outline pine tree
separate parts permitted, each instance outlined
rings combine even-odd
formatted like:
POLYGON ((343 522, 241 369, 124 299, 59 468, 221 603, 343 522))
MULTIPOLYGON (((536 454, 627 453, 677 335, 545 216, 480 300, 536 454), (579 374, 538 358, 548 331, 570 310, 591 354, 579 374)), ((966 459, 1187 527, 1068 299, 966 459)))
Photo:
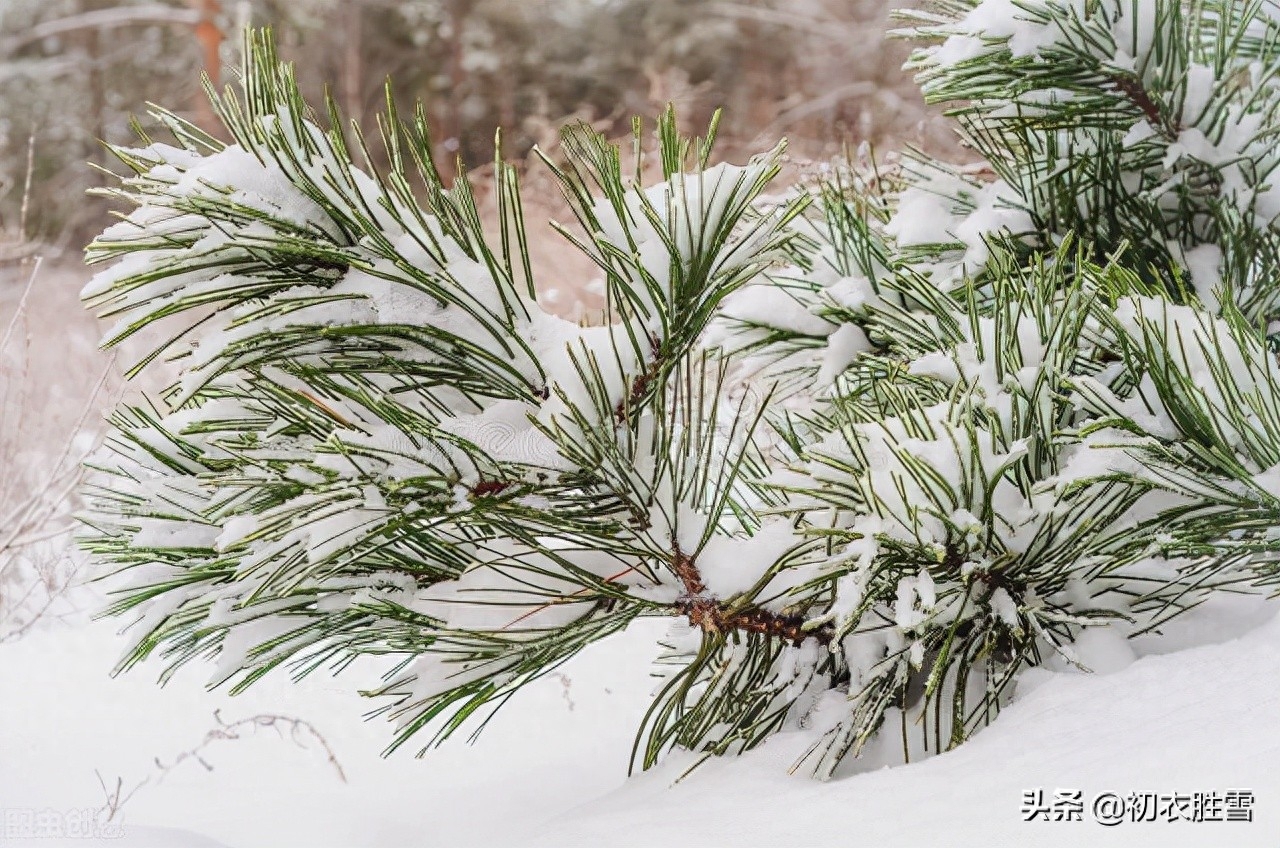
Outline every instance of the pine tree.
MULTIPOLYGON (((403 121, 391 103, 379 128, 390 169, 375 170, 365 137, 328 103, 324 130, 264 34, 251 36, 241 90, 214 96, 231 145, 161 112, 176 141, 113 150, 131 172, 112 195, 136 208, 89 247, 90 262, 113 262, 87 286, 86 300, 119 321, 108 344, 161 322, 175 331, 161 351, 182 373, 152 405, 120 408, 99 472, 83 542, 125 579, 111 612, 139 616, 127 667, 157 653, 173 667, 198 658, 216 659, 215 681, 239 690, 281 665, 300 675, 375 653, 400 661, 376 694, 400 728, 393 748, 415 736, 429 745, 482 720, 520 687, 642 616, 671 618, 658 691, 636 743, 636 764, 648 768, 673 746, 714 754, 743 751, 785 727, 805 727, 815 742, 799 765, 825 777, 877 733, 901 733, 904 755, 953 747, 1000 712, 1023 669, 1056 657, 1082 665, 1072 645, 1086 627, 1147 634, 1216 591, 1265 592, 1275 583, 1280 494, 1280 373, 1268 334, 1276 318, 1273 154, 1280 23, 1261 3, 1102 0, 947 0, 913 15, 914 60, 927 99, 949 103, 980 165, 955 167, 914 152, 893 168, 853 160, 819 186, 766 197, 782 148, 740 166, 710 165, 714 122, 705 139, 682 139, 669 112, 657 124, 662 180, 645 188, 617 148, 583 126, 565 131, 566 162, 549 162, 578 218, 567 243, 592 259, 607 282, 607 313, 591 327, 548 316, 536 303, 515 171, 497 162, 498 225, 486 228, 465 176, 447 189, 436 170, 422 110, 403 121)), ((638 123, 632 160, 646 147, 638 123)))

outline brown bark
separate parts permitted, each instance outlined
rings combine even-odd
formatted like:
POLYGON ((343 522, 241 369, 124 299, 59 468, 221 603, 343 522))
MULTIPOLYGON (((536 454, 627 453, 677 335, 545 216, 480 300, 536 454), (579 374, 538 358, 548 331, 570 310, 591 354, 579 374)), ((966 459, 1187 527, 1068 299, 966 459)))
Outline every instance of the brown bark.
POLYGON ((805 617, 780 615, 758 607, 732 610, 721 601, 706 594, 707 589, 692 557, 682 552, 677 545, 674 552, 673 567, 686 592, 677 602, 676 608, 689 619, 690 623, 708 633, 723 634, 737 630, 778 638, 798 646, 808 639, 813 638, 821 645, 829 645, 835 633, 829 626, 811 630, 804 630, 805 617))
POLYGON ((1157 104, 1153 101, 1139 79, 1131 76, 1120 75, 1112 78, 1116 88, 1122 93, 1136 106, 1140 109, 1148 123, 1168 139, 1176 139, 1181 130, 1165 118, 1157 104))

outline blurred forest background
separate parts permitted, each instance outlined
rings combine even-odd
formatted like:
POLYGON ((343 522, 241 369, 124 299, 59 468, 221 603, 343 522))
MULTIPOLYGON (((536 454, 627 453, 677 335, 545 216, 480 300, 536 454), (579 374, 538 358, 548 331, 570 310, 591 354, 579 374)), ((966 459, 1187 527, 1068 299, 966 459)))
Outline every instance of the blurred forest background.
POLYGON ((666 102, 675 102, 687 131, 705 127, 715 107, 724 107, 719 156, 737 161, 787 136, 796 160, 824 160, 866 140, 883 150, 910 145, 947 146, 946 130, 926 113, 902 66, 906 46, 886 39, 891 3, 884 0, 226 0, 0 0, 0 261, 35 251, 76 250, 107 222, 105 205, 83 193, 107 178, 92 166, 111 167, 97 139, 127 144, 134 116, 148 128, 147 102, 160 103, 212 130, 212 118, 200 92, 200 72, 225 85, 239 64, 241 27, 270 24, 314 104, 328 87, 345 112, 368 128, 382 104, 384 81, 390 76, 401 104, 422 99, 432 120, 438 161, 447 175, 456 156, 481 167, 493 157, 494 128, 503 127, 505 156, 526 158, 534 144, 554 149, 557 129, 568 120, 584 119, 607 133, 624 135, 632 115, 654 116, 666 102))
MULTIPOLYGON (((41 621, 80 614, 100 603, 83 595, 84 565, 69 543, 83 461, 100 438, 102 415, 122 398, 160 389, 165 371, 153 366, 151 379, 127 383, 123 373, 160 340, 145 336, 110 356, 96 349, 103 327, 77 300, 88 273, 80 249, 110 222, 111 203, 85 191, 109 184, 112 161, 98 140, 131 145, 133 117, 149 131, 148 102, 160 103, 218 135, 199 83, 203 72, 220 85, 234 81, 244 26, 271 25, 312 104, 319 104, 327 85, 344 112, 372 132, 388 76, 402 107, 423 101, 434 132, 435 156, 447 179, 457 156, 469 165, 483 205, 492 168, 494 129, 504 129, 504 156, 528 164, 535 143, 555 157, 560 126, 579 119, 620 140, 629 132, 631 115, 655 117, 667 102, 676 104, 685 132, 700 132, 718 106, 725 109, 716 156, 738 163, 788 137, 791 157, 779 188, 867 141, 886 154, 912 143, 939 154, 954 149, 954 136, 936 115, 930 116, 902 65, 907 45, 886 39, 891 9, 905 0, 0 0, 0 645, 15 640, 41 621)), ((597 268, 544 222, 569 215, 545 167, 529 167, 523 180, 530 253, 543 306, 566 317, 590 321, 602 302, 597 268)), ((494 220, 491 199, 480 214, 494 220)))

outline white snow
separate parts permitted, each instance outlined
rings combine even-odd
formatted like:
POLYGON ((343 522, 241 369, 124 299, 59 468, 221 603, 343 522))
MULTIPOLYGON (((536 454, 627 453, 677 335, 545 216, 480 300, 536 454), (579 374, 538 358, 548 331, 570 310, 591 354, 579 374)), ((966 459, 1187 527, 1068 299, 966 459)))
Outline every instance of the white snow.
MULTIPOLYGON (((43 812, 65 823, 105 804, 99 781, 138 790, 124 805, 112 838, 0 839, 7 848, 82 846, 130 848, 398 848, 409 845, 446 848, 696 845, 768 846, 846 844, 850 839, 879 848, 1112 846, 1164 848, 1273 846, 1280 805, 1280 711, 1280 625, 1274 602, 1218 596, 1168 627, 1166 634, 1125 641, 1108 629, 1091 629, 1076 647, 1088 675, 1057 661, 1022 676, 1014 703, 990 727, 953 752, 910 765, 875 769, 898 756, 890 733, 826 784, 785 773, 823 724, 820 706, 807 730, 784 733, 740 758, 713 759, 676 784, 693 758, 679 753, 648 773, 624 779, 632 736, 652 693, 651 662, 671 619, 644 621, 589 650, 517 695, 473 746, 457 738, 418 761, 405 752, 379 759, 391 730, 382 720, 360 721, 367 703, 351 693, 357 673, 332 679, 320 674, 295 685, 282 676, 266 678, 240 697, 203 691, 197 668, 181 672, 164 689, 153 683, 154 664, 112 680, 106 672, 123 644, 110 623, 50 624, 15 642, 0 644, 0 677, 12 686, 0 703, 0 823, 43 812), (1113 828, 1082 822, 1023 822, 1022 792, 1076 787, 1089 799, 1104 791, 1173 793, 1253 790, 1255 822, 1125 822, 1113 828), (227 723, 266 713, 308 721, 331 747, 345 782, 312 735, 257 727, 203 747, 199 760, 174 761, 218 727, 213 710, 227 723)), ((910 596, 928 601, 929 586, 911 584, 910 596)))
POLYGON ((679 756, 601 799, 592 800, 545 828, 525 848, 577 846, 727 845, 744 846, 864 845, 891 848, 944 845, 950 848, 1077 848, 1084 845, 1164 848, 1273 846, 1280 807, 1280 723, 1275 720, 1280 703, 1280 620, 1274 619, 1241 639, 1160 656, 1146 656, 1110 674, 1039 671, 1035 683, 987 729, 956 750, 918 763, 845 776, 820 785, 785 771, 809 741, 801 732, 774 737, 760 749, 733 760, 711 761, 675 786, 691 758, 679 756), (1022 793, 1042 788, 1050 799, 1058 788, 1081 790, 1088 802, 1102 792, 1187 793, 1253 789, 1254 822, 1124 822, 1109 828, 1092 820, 1087 802, 1082 822, 1022 821, 1022 793))
POLYGON ((775 520, 765 524, 751 537, 713 536, 697 557, 700 574, 709 592, 716 597, 727 599, 738 593, 748 591, 769 569, 783 553, 796 544, 797 538, 789 521, 775 520))
POLYGON ((938 64, 951 65, 984 55, 999 47, 1006 47, 1015 58, 1034 55, 1042 48, 1053 43, 1055 34, 1052 28, 1034 19, 1026 10, 1044 4, 1020 2, 1013 0, 986 0, 977 5, 955 27, 947 27, 944 31, 953 33, 943 43, 933 50, 932 57, 938 64))
POLYGON ((722 311, 724 318, 745 323, 775 328, 802 335, 827 336, 835 329, 831 323, 812 313, 806 304, 782 286, 771 283, 751 286, 738 291, 727 298, 722 311))
POLYGON ((520 401, 499 401, 481 413, 472 415, 459 415, 441 420, 440 429, 465 439, 495 460, 522 463, 543 468, 565 468, 569 466, 560 455, 554 442, 542 432, 532 426, 529 416, 533 409, 520 401))
POLYGON ((1205 243, 1185 252, 1184 262, 1189 272, 1192 284, 1197 294, 1209 309, 1216 312, 1221 307, 1218 294, 1222 283, 1223 252, 1216 244, 1205 243))
POLYGON ((884 232, 893 237, 900 248, 921 247, 939 249, 942 254, 934 267, 936 284, 944 288, 959 282, 965 275, 975 275, 983 269, 991 254, 986 238, 1002 234, 1018 236, 1033 230, 1033 223, 1017 192, 1001 179, 980 186, 938 167, 929 167, 900 194, 894 215, 884 227, 884 232))
POLYGON ((828 345, 824 348, 822 364, 815 381, 821 386, 831 383, 851 365, 861 353, 870 350, 872 346, 863 329, 855 324, 850 323, 842 325, 828 337, 828 345))
POLYGON ((156 664, 113 680, 107 673, 123 644, 113 632, 116 622, 38 630, 19 642, 0 644, 0 676, 8 690, 0 704, 0 843, 8 848, 42 848, 65 844, 54 839, 4 839, 6 814, 51 810, 60 815, 102 807, 105 799, 95 771, 111 786, 121 777, 126 793, 140 782, 147 781, 123 807, 122 838, 68 839, 66 845, 262 848, 349 848, 353 846, 495 846, 519 844, 519 835, 547 818, 623 784, 634 729, 640 721, 650 688, 649 666, 667 622, 645 622, 622 639, 591 650, 519 694, 473 746, 460 737, 419 760, 408 749, 384 760, 378 754, 390 742, 391 726, 382 720, 361 721, 371 704, 353 693, 359 673, 333 679, 321 674, 294 686, 286 677, 267 678, 239 697, 204 692, 200 678, 207 668, 181 673, 164 689, 155 684, 156 664), (347 779, 344 783, 313 740, 259 727, 238 739, 212 742, 201 755, 206 764, 185 760, 162 777, 153 760, 171 764, 180 753, 195 748, 216 725, 214 709, 228 722, 268 712, 308 720, 330 745, 347 779))

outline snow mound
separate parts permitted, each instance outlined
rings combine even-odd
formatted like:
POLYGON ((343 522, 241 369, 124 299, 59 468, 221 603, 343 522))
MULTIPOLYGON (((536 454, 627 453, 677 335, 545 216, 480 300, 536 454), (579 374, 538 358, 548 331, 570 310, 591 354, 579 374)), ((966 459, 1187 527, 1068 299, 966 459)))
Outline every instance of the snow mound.
POLYGON ((20 694, 0 700, 0 827, 2 848, 259 848, 403 848, 554 848, 674 845, 794 846, 859 844, 876 848, 1112 846, 1274 846, 1280 812, 1280 623, 1275 604, 1224 596, 1176 620, 1165 634, 1117 643, 1104 637, 1082 643, 1082 658, 1100 673, 1037 669, 1022 677, 1016 699, 993 724, 955 751, 910 765, 864 770, 895 759, 897 738, 889 733, 825 784, 785 771, 812 740, 805 732, 782 733, 746 756, 711 760, 677 783, 694 760, 685 753, 627 781, 624 773, 633 735, 651 695, 650 660, 667 621, 645 621, 589 650, 517 696, 474 746, 453 742, 419 760, 403 754, 379 759, 391 731, 383 721, 361 722, 362 703, 344 680, 268 678, 238 698, 204 691, 195 673, 179 675, 162 689, 142 670, 114 680, 104 674, 125 642, 106 625, 46 627, 0 647, 0 677, 20 694), (1092 821, 1088 803, 1101 792, 1220 793, 1238 788, 1254 791, 1253 822, 1128 822, 1106 828, 1092 821), (112 838, 22 838, 17 830, 25 813, 81 814, 105 803, 98 775, 110 786, 143 784, 125 805, 112 838), (321 732, 344 771, 344 783, 316 743, 263 728, 204 748, 203 761, 187 760, 159 775, 154 759, 171 763, 214 727, 213 709, 229 721, 260 713, 296 715, 321 732), (1059 789, 1081 789, 1086 805, 1082 822, 1023 821, 1022 793, 1039 789, 1051 800, 1059 789))
POLYGON ((847 845, 905 848, 945 845, 955 848, 1134 846, 1275 846, 1280 827, 1280 637, 1280 619, 1275 618, 1237 640, 1141 658, 1111 675, 1040 671, 1025 680, 1023 692, 993 725, 956 750, 918 763, 836 778, 823 785, 785 771, 809 742, 802 733, 782 734, 740 759, 710 761, 673 786, 692 761, 689 756, 674 758, 602 799, 592 801, 543 830, 527 847, 698 845, 770 846, 847 845), (1254 791, 1253 822, 1122 822, 1114 826, 1100 825, 1090 815, 1091 800, 1102 792, 1221 793, 1234 788, 1254 791), (1051 800, 1058 789, 1082 789, 1085 808, 1082 822, 1023 821, 1022 792, 1039 789, 1051 800))

